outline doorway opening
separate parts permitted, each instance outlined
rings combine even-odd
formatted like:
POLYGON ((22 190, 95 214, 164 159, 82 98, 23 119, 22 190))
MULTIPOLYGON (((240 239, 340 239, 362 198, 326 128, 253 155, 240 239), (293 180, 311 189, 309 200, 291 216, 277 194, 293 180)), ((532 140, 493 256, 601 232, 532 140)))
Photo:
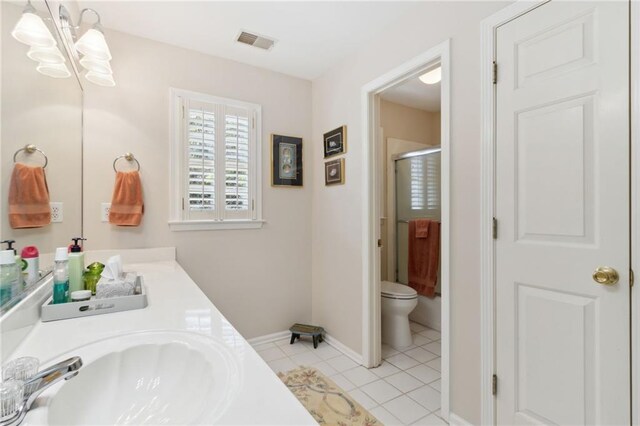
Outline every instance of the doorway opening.
POLYGON ((364 180, 367 184, 363 215, 365 227, 363 283, 363 361, 366 367, 384 366, 395 371, 400 370, 421 382, 413 384, 440 391, 438 405, 444 419, 448 421, 449 407, 449 83, 449 42, 446 41, 364 86, 363 91, 365 146, 364 180))

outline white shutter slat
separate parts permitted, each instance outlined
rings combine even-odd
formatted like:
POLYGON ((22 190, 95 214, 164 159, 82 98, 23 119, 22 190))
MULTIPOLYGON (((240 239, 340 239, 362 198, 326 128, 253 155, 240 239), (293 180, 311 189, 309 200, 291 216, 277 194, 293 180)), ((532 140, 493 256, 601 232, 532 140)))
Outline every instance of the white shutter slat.
POLYGON ((216 207, 215 174, 215 137, 216 121, 215 113, 205 106, 194 103, 189 106, 187 127, 188 143, 188 178, 187 195, 189 211, 194 212, 214 212, 216 207))
POLYGON ((225 114, 225 157, 224 161, 225 167, 225 209, 229 211, 242 212, 249 212, 249 139, 250 141, 248 111, 235 108, 228 108, 225 114))

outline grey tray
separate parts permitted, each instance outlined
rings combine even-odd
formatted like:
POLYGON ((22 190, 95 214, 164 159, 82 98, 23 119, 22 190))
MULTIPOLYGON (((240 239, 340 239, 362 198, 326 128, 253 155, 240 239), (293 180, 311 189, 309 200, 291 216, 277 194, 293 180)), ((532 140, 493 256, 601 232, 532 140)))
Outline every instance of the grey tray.
POLYGON ((141 293, 128 296, 117 297, 102 299, 95 299, 95 297, 87 301, 74 302, 70 302, 59 304, 52 304, 52 297, 48 298, 42 306, 41 313, 41 320, 44 322, 91 316, 144 308, 148 305, 146 290, 142 276, 138 275, 137 278, 136 287, 141 288, 141 293))

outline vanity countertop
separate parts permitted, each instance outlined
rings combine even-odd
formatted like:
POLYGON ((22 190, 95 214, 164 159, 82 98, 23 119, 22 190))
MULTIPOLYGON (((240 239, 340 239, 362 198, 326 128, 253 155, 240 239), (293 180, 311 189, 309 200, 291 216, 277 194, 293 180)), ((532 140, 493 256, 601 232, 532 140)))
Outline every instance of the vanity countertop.
MULTIPOLYGON (((143 276, 148 296, 148 306, 144 309, 43 323, 38 321, 8 359, 24 356, 33 356, 41 359, 41 365, 46 366, 62 354, 92 342, 134 332, 157 330, 185 331, 206 335, 224 343, 237 359, 243 376, 239 392, 217 423, 226 424, 316 425, 315 421, 289 390, 279 379, 245 339, 236 330, 205 295, 175 260, 166 260, 141 263, 125 264, 125 270, 137 272, 143 276)), ((30 412, 24 424, 31 424, 30 419, 41 417, 30 412)), ((35 406, 34 412, 41 408, 35 406)))

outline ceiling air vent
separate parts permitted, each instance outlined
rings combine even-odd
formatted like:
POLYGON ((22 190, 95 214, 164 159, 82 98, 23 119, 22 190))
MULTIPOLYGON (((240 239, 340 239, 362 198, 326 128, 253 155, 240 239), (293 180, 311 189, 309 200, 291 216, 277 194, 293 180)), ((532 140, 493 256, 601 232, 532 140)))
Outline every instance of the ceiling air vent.
POLYGON ((266 50, 270 50, 273 46, 275 44, 275 40, 271 39, 270 38, 245 31, 241 31, 237 38, 238 42, 266 50))

